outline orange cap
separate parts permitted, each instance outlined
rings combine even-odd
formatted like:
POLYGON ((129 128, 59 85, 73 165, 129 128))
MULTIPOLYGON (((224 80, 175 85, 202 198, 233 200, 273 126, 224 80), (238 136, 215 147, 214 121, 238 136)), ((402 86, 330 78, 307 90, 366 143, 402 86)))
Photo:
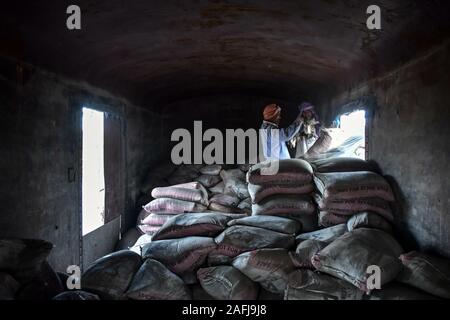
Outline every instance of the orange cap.
POLYGON ((274 121, 277 117, 280 112, 281 112, 281 108, 276 104, 272 104, 268 105, 264 108, 263 115, 264 120, 269 121, 274 121))

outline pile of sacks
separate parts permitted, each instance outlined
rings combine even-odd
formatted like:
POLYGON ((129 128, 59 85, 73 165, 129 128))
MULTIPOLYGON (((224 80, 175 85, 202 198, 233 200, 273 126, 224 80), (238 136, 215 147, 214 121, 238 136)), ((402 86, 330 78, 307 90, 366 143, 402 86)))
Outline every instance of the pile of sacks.
POLYGON ((144 206, 138 217, 137 227, 144 233, 151 235, 155 233, 169 218, 175 215, 187 212, 202 212, 206 210, 209 204, 208 197, 208 193, 201 183, 197 182, 191 182, 165 187, 157 187, 152 190, 151 194, 154 199, 144 206))
POLYGON ((145 268, 156 268, 168 278, 156 280, 144 277, 145 271, 131 282, 131 286, 124 294, 126 298, 135 299, 384 299, 429 299, 450 298, 449 261, 416 252, 406 253, 392 235, 392 213, 388 207, 377 204, 394 200, 390 186, 370 163, 357 159, 335 158, 310 162, 298 159, 279 161, 277 175, 262 175, 261 170, 274 164, 263 163, 252 166, 247 173, 248 190, 251 198, 252 216, 242 216, 221 212, 182 213, 171 218, 155 233, 150 241, 138 243, 139 250, 132 249, 142 257, 145 268), (381 269, 381 290, 374 290, 367 285, 369 276, 368 269, 373 264, 381 269), (343 220, 323 219, 331 214, 343 220))
POLYGON ((32 239, 0 238, 0 300, 48 300, 52 299, 57 300, 100 300, 98 295, 80 290, 76 291, 68 291, 66 284, 67 284, 68 275, 60 272, 55 272, 48 262, 47 259, 54 245, 44 240, 32 239))
POLYGON ((249 165, 240 165, 234 168, 225 167, 221 165, 162 165, 153 170, 148 176, 141 191, 143 194, 138 201, 140 208, 137 220, 136 227, 129 230, 123 234, 121 239, 116 246, 116 250, 128 248, 136 243, 137 239, 140 237, 137 247, 150 241, 153 234, 158 231, 169 218, 182 213, 195 212, 220 212, 232 214, 251 214, 251 202, 246 181, 246 175, 249 165), (173 185, 170 183, 179 183, 173 185))
POLYGON ((369 220, 377 224, 379 228, 388 232, 392 232, 391 224, 394 218, 390 203, 395 201, 394 195, 389 184, 381 175, 376 172, 376 168, 369 162, 356 158, 332 158, 312 162, 314 169, 314 180, 317 191, 314 195, 315 200, 319 209, 319 218, 318 222, 320 226, 327 227, 344 223, 348 224, 350 230, 352 230, 352 225, 361 220, 369 220))
POLYGON ((296 239, 298 244, 295 253, 290 253, 293 262, 297 269, 289 274, 284 293, 284 298, 288 300, 396 300, 423 300, 443 298, 450 299, 450 284, 448 276, 450 269, 444 270, 450 266, 450 261, 416 252, 405 253, 399 243, 388 233, 374 226, 360 225, 355 225, 352 231, 348 230, 345 223, 310 233, 298 235, 296 239), (368 278, 374 273, 373 265, 380 269, 380 290, 371 287, 376 284, 368 278))
POLYGON ((248 169, 249 165, 238 165, 237 168, 231 168, 220 165, 201 165, 193 164, 189 165, 185 164, 179 165, 175 165, 170 163, 166 163, 155 167, 149 172, 143 182, 137 202, 138 207, 140 208, 153 200, 151 193, 154 188, 172 186, 196 181, 202 184, 207 190, 210 195, 226 193, 234 190, 241 200, 249 196, 245 183, 245 174, 248 169), (236 186, 232 186, 232 181, 236 181, 236 186), (229 170, 231 169, 240 169, 238 170, 229 170))
MULTIPOLYGON (((246 181, 245 180, 246 173, 248 169, 247 165, 242 165, 237 168, 223 169, 219 170, 219 174, 221 181, 216 185, 209 188, 210 197, 209 200, 210 203, 208 209, 211 211, 227 213, 246 214, 251 214, 251 203, 246 181)), ((203 168, 206 171, 211 171, 209 168, 217 167, 217 165, 210 165, 203 168)))
POLYGON ((259 216, 237 218, 221 213, 193 214, 187 213, 171 218, 154 236, 154 241, 145 245, 141 254, 128 250, 122 250, 103 257, 92 263, 81 275, 81 290, 68 290, 65 286, 67 275, 55 273, 45 260, 52 247, 49 243, 39 240, 0 239, 0 300, 12 299, 33 300, 43 299, 66 300, 159 300, 202 300, 209 299, 232 300, 276 299, 299 300, 356 300, 429 299, 450 298, 450 261, 418 252, 404 253, 402 248, 390 234, 376 228, 358 227, 351 231, 343 224, 308 233, 297 233, 300 226, 292 221, 283 221, 281 217, 270 217, 271 223, 259 216), (371 265, 379 266, 381 271, 381 291, 367 287, 368 269, 371 265))
POLYGON ((286 160, 278 161, 277 174, 265 174, 263 170, 268 170, 273 163, 269 162, 259 163, 251 167, 247 174, 248 188, 252 202, 252 215, 259 216, 276 216, 294 220, 300 223, 302 232, 317 230, 317 211, 310 195, 314 189, 313 181, 313 170, 310 164, 304 160, 294 159, 288 159, 286 160))
MULTIPOLYGON (((201 299, 252 300, 256 299, 317 300, 356 300, 429 299, 450 298, 450 261, 415 251, 407 253, 394 237, 391 229, 386 228, 387 217, 372 208, 365 208, 360 212, 352 211, 350 220, 324 228, 318 226, 318 209, 310 197, 316 192, 325 200, 350 200, 372 198, 392 201, 392 193, 380 175, 373 176, 374 170, 367 170, 367 163, 336 160, 327 163, 314 162, 311 166, 303 160, 281 160, 277 174, 270 176, 261 175, 261 169, 274 164, 261 163, 248 170, 247 177, 252 204, 252 215, 210 210, 211 196, 205 197, 205 188, 202 183, 179 184, 174 188, 153 189, 157 201, 185 201, 204 210, 196 213, 192 206, 185 212, 174 213, 156 230, 144 235, 129 249, 118 251, 97 260, 84 271, 81 278, 81 291, 67 291, 60 293, 61 288, 48 294, 42 293, 41 285, 56 277, 22 279, 23 274, 30 276, 45 272, 42 266, 38 273, 33 268, 45 259, 50 248, 47 244, 0 242, 0 288, 10 288, 0 292, 0 296, 17 298, 37 292, 37 296, 58 299, 130 299, 134 300, 163 299, 201 299), (373 265, 381 272, 379 282, 381 289, 372 288, 373 265), (352 176, 352 189, 348 189, 348 171, 352 176), (40 259, 26 262, 22 260, 36 256, 40 259), (345 173, 341 177, 334 173, 345 173), (29 288, 18 290, 22 286, 29 288)), ((347 208, 334 208, 341 211, 347 208)))
POLYGON ((104 257, 93 263, 82 275, 82 290, 98 295, 100 299, 165 300, 215 299, 224 300, 284 299, 289 300, 354 300, 427 299, 450 298, 450 261, 416 252, 405 253, 399 243, 389 234, 382 230, 365 225, 357 226, 350 232, 345 224, 305 233, 301 232, 301 225, 297 221, 277 216, 248 216, 240 218, 224 213, 184 213, 169 219, 159 231, 153 235, 153 241, 142 246, 141 254, 128 250, 123 250, 104 257), (377 265, 381 271, 381 291, 368 287, 369 266, 377 265))

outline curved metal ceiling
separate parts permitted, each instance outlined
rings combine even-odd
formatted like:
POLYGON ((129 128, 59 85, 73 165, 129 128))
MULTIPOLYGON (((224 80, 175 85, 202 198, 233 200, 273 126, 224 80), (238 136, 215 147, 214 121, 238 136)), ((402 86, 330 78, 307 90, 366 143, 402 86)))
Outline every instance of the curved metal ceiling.
POLYGON ((203 0, 195 1, 149 1, 142 0, 76 1, 82 11, 82 30, 70 31, 65 27, 67 7, 72 1, 16 1, 6 6, 0 14, 3 26, 2 37, 10 40, 5 45, 17 58, 118 93, 143 106, 214 92, 248 91, 276 96, 294 96, 312 92, 330 92, 376 75, 410 59, 448 35, 448 1, 376 1, 382 10, 382 30, 369 31, 366 26, 366 8, 372 1, 356 0, 272 1, 268 0, 248 1, 203 0))

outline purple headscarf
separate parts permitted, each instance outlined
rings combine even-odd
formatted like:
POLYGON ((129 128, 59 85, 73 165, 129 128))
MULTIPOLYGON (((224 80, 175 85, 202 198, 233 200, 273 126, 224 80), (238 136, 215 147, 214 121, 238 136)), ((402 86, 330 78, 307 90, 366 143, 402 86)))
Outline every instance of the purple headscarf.
MULTIPOLYGON (((309 111, 313 114, 313 118, 317 121, 319 122, 319 119, 314 107, 310 102, 302 102, 298 108, 301 115, 304 111, 309 111)), ((320 123, 317 123, 315 126, 316 132, 318 136, 320 133, 320 123)))

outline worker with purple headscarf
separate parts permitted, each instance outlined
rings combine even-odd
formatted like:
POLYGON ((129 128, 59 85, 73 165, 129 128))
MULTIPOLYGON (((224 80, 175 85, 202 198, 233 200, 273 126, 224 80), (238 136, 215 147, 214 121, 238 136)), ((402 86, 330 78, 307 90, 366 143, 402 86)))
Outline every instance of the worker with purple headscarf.
POLYGON ((316 113, 313 105, 309 102, 303 102, 299 107, 300 116, 302 121, 301 122, 301 127, 299 132, 291 141, 291 146, 296 150, 295 154, 295 158, 298 158, 302 156, 307 152, 320 136, 320 123, 318 117, 316 113))

